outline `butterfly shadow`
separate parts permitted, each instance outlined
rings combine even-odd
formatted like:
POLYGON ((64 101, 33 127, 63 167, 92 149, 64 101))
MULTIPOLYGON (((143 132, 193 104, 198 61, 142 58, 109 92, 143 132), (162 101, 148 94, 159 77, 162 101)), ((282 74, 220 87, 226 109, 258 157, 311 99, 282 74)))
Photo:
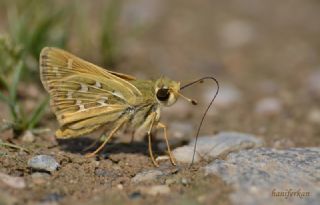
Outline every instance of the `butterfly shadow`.
MULTIPOLYGON (((110 154, 127 153, 136 154, 142 154, 148 156, 149 156, 148 147, 148 142, 145 140, 141 141, 135 141, 127 143, 121 142, 108 142, 103 149, 98 155, 102 156, 104 157, 109 155, 110 154)), ((94 139, 87 137, 79 137, 77 138, 63 139, 59 139, 58 142, 61 150, 72 153, 79 153, 84 155, 90 153, 94 151, 100 146, 102 142, 98 142, 94 139), (96 142, 94 146, 90 146, 95 143, 96 142), (90 147, 90 149, 87 148, 90 147)), ((157 140, 155 138, 152 142, 153 146, 153 152, 157 154, 165 154, 160 150, 158 149, 156 145, 161 140, 157 140)))

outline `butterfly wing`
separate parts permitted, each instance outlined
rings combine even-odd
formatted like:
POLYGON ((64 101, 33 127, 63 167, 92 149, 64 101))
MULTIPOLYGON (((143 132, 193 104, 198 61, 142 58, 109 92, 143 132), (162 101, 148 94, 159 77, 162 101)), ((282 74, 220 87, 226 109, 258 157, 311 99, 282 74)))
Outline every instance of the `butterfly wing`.
POLYGON ((117 120, 130 105, 134 104, 137 100, 143 94, 133 85, 129 81, 135 78, 121 73, 111 72, 79 58, 63 50, 55 48, 44 48, 40 55, 40 74, 41 80, 45 88, 50 93, 50 105, 57 118, 61 128, 56 132, 56 136, 63 138, 77 136, 91 132, 105 124, 117 120))

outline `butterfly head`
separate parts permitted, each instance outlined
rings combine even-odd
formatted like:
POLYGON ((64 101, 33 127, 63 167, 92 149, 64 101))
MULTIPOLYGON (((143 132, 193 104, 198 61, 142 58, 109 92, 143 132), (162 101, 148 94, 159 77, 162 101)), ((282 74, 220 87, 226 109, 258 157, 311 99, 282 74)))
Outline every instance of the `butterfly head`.
POLYGON ((157 101, 162 105, 166 106, 170 106, 174 104, 177 100, 179 96, 185 99, 191 103, 195 105, 198 103, 194 100, 190 99, 186 97, 180 93, 180 82, 174 81, 169 79, 165 77, 162 77, 156 81, 155 86, 155 92, 157 101))
POLYGON ((155 95, 158 102, 162 105, 166 106, 170 106, 174 104, 176 102, 179 95, 178 93, 180 89, 180 82, 177 82, 164 77, 162 77, 156 81, 155 86, 155 95))

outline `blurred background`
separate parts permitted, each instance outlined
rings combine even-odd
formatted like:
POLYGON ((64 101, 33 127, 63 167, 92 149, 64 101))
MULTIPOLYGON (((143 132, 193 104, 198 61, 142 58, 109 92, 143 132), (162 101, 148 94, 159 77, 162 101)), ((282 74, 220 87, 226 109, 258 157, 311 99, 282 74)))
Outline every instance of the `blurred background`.
MULTIPOLYGON (((82 1, 0 0, 0 117, 2 121, 1 130, 13 129, 16 135, 36 128, 57 127, 56 121, 48 107, 47 98, 39 79, 38 55, 44 46, 53 46, 65 49, 89 61, 108 69, 130 74, 143 79, 156 79, 163 75, 178 81, 183 84, 204 76, 215 76, 222 86, 219 95, 210 111, 202 133, 214 133, 223 130, 233 130, 253 133, 265 138, 269 146, 280 147, 305 146, 315 146, 320 144, 320 109, 319 105, 320 93, 320 22, 320 2, 315 0, 303 1, 297 0, 269 1, 239 0, 222 1, 202 0, 134 0, 82 1)), ((201 104, 196 107, 180 102, 172 109, 164 112, 163 117, 167 123, 185 130, 190 128, 181 126, 181 122, 189 124, 194 128, 199 121, 205 107, 214 94, 216 87, 212 82, 206 82, 184 91, 187 96, 197 99, 201 104)))

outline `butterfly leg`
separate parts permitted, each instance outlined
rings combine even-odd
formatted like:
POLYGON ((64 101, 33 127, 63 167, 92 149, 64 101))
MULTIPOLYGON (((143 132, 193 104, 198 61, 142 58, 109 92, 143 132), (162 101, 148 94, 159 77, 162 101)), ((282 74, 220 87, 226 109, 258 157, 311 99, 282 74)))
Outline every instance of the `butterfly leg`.
POLYGON ((166 144, 168 152, 169 157, 172 164, 175 165, 176 165, 176 163, 171 151, 167 136, 167 130, 166 125, 163 124, 159 122, 157 125, 158 128, 162 128, 164 133, 164 137, 166 144))
POLYGON ((106 144, 111 138, 115 133, 115 132, 119 130, 123 124, 127 122, 127 120, 123 120, 121 121, 120 121, 116 127, 110 132, 108 136, 105 140, 94 152, 86 154, 85 157, 88 158, 95 156, 100 150, 101 152, 101 148, 102 150, 106 144))
POLYGON ((154 123, 156 117, 156 113, 154 112, 149 115, 152 115, 150 126, 148 132, 147 131, 148 137, 148 146, 150 157, 153 163, 156 167, 159 167, 159 165, 154 158, 152 148, 151 137, 151 133, 154 123))

